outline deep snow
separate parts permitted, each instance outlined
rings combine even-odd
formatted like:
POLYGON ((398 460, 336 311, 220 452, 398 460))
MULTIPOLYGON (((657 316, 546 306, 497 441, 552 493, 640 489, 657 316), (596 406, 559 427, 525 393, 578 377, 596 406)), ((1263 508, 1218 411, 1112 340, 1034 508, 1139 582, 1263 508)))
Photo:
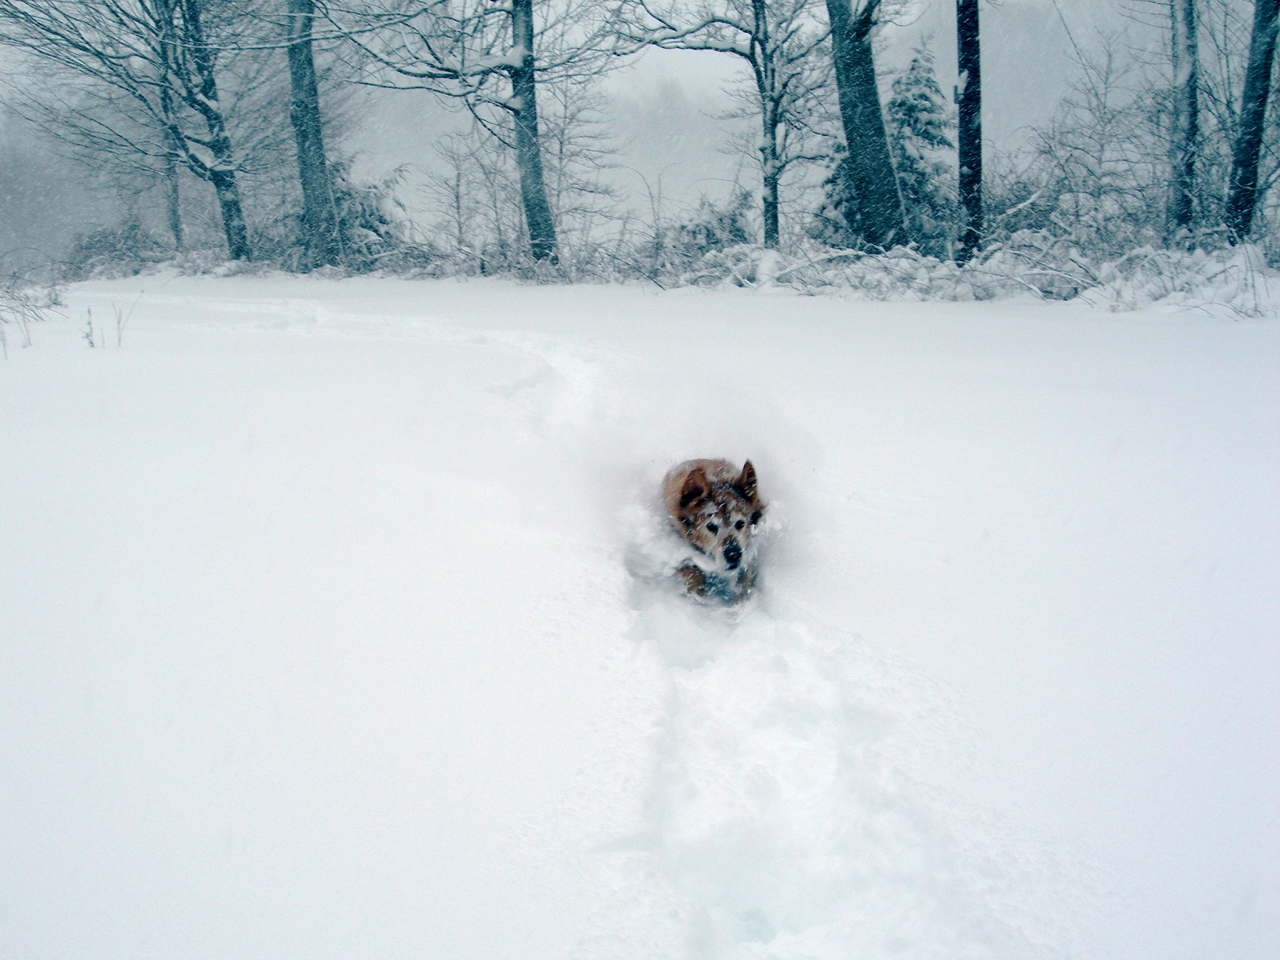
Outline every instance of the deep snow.
POLYGON ((875 304, 785 296, 475 282, 151 277, 73 286, 64 312, 0 364, 0 770, 0 957, 50 957, 839 958, 924 957, 1273 958, 1280 950, 1280 347, 1277 323, 1190 313, 1107 314, 1075 303, 875 304), (752 457, 771 508, 761 595, 741 612, 692 605, 650 574, 667 541, 655 498, 665 468, 688 456, 752 457), (117 348, 112 306, 131 312, 117 348), (81 337, 90 306, 99 347, 81 337))

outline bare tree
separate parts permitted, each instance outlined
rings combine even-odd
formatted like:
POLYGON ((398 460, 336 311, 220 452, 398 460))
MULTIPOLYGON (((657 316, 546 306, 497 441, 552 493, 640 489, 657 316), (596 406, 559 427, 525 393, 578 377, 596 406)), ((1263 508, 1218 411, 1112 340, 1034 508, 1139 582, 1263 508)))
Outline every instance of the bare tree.
MULTIPOLYGON (((1164 54, 1151 58, 1140 46, 1129 51, 1135 60, 1152 69, 1145 94, 1155 124, 1149 150, 1162 150, 1166 158, 1165 239, 1171 243, 1193 228, 1199 241, 1208 239, 1206 231, 1221 223, 1224 237, 1234 239, 1233 216, 1228 212, 1236 178, 1233 167, 1251 103, 1260 107, 1251 121, 1260 124, 1256 195, 1263 195, 1280 171, 1276 112, 1257 100, 1258 87, 1246 100, 1252 24, 1258 7, 1245 0, 1130 0, 1125 15, 1147 30, 1159 30, 1171 37, 1164 54)), ((1258 70, 1253 78, 1267 83, 1267 72, 1258 70)))
MULTIPOLYGON (((514 151, 494 150, 492 137, 476 122, 468 130, 447 134, 436 149, 444 168, 429 178, 427 192, 445 229, 438 231, 442 241, 483 272, 513 265, 529 242, 518 167, 514 151)), ((571 268, 581 249, 593 242, 593 232, 614 218, 613 192, 603 179, 610 162, 610 132, 600 116, 595 95, 579 83, 541 84, 540 139, 547 199, 557 224, 557 243, 563 267, 571 268)))
POLYGON ((520 170, 521 189, 533 257, 540 260, 554 257, 556 245, 555 225, 546 193, 539 137, 536 91, 534 44, 535 35, 532 0, 512 0, 510 19, 512 39, 509 68, 512 96, 507 102, 514 121, 517 162, 520 170))
POLYGON ((1232 241, 1237 242, 1250 234, 1259 191, 1259 164, 1266 119, 1272 69, 1280 20, 1280 0, 1256 0, 1247 71, 1244 83, 1239 129, 1234 146, 1226 213, 1226 224, 1232 241))
POLYGON ((842 165, 847 182, 844 192, 847 198, 845 218, 852 233, 869 245, 888 248, 902 233, 903 209, 892 162, 876 79, 871 35, 881 12, 882 0, 826 0, 831 32, 833 57, 841 116, 847 148, 846 163, 842 165))
POLYGON ((824 151, 813 149, 813 121, 819 93, 829 85, 830 60, 824 47, 830 31, 816 17, 816 0, 705 0, 695 5, 637 0, 626 7, 629 25, 623 28, 632 40, 661 48, 695 51, 713 51, 733 55, 748 67, 753 83, 752 103, 761 125, 758 149, 763 185, 763 245, 776 248, 779 241, 779 184, 787 169, 796 163, 823 159, 824 151))
POLYGON ((972 258, 983 238, 981 84, 979 0, 957 0, 958 90, 958 131, 959 199, 965 215, 965 225, 961 235, 961 247, 958 260, 963 263, 972 258))
POLYGON ((440 234, 458 254, 470 260, 481 274, 503 268, 519 258, 519 251, 527 249, 528 241, 523 206, 520 198, 519 175, 512 151, 492 150, 492 137, 476 122, 469 129, 447 134, 435 148, 444 168, 429 179, 428 190, 448 228, 440 234))
POLYGON ((370 0, 354 11, 328 11, 334 28, 358 47, 376 68, 363 82, 398 89, 423 89, 462 101, 484 128, 514 152, 519 170, 522 199, 531 253, 537 261, 556 259, 556 228, 543 175, 536 90, 540 82, 595 74, 606 68, 615 36, 598 18, 593 0, 559 0, 545 5, 536 23, 532 0, 496 3, 491 0, 461 0, 424 4, 416 0, 370 0), (494 89, 500 79, 508 82, 507 90, 494 89))
POLYGON ((131 137, 128 131, 112 129, 109 135, 117 141, 134 143, 140 153, 172 158, 212 185, 218 202, 229 256, 233 259, 250 259, 251 253, 237 179, 238 163, 228 130, 227 117, 219 99, 217 76, 218 47, 208 36, 204 22, 204 0, 6 0, 0 6, 1 41, 61 71, 76 75, 130 104, 138 121, 159 136, 147 142, 131 137))
POLYGON ((1098 35, 1092 55, 1075 57, 1075 71, 1068 79, 1069 91, 1050 122, 1033 128, 1030 142, 1036 159, 1036 201, 1029 205, 1047 211, 1045 226, 1069 236, 1085 248, 1118 256, 1140 245, 1157 242, 1163 230, 1163 207, 1168 189, 1169 170, 1159 128, 1160 119, 1150 104, 1150 79, 1115 36, 1098 35))
POLYGON ((617 192, 607 181, 607 172, 616 166, 616 137, 613 125, 606 118, 605 100, 598 92, 599 78, 584 78, 578 81, 542 84, 544 110, 540 117, 542 150, 548 199, 558 226, 560 242, 572 256, 600 240, 600 235, 619 217, 616 208, 617 192))
POLYGON ((183 250, 185 234, 182 212, 181 168, 169 144, 166 132, 138 113, 136 101, 113 88, 96 84, 84 84, 82 78, 58 71, 46 71, 9 82, 9 104, 16 114, 31 123, 58 155, 75 163, 89 174, 89 184, 106 183, 127 209, 133 206, 136 198, 158 187, 163 191, 168 226, 176 250, 183 250))

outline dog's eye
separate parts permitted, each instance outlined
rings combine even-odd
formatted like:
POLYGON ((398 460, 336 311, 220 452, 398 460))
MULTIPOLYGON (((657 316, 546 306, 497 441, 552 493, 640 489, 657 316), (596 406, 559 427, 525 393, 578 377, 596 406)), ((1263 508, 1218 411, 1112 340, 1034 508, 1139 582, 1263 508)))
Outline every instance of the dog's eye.
POLYGON ((755 511, 751 516, 749 521, 752 526, 756 525, 760 519, 763 514, 759 511, 755 511))
POLYGON ((712 522, 708 522, 706 525, 707 530, 714 534, 718 533, 719 527, 716 523, 712 522))
POLYGON ((740 519, 734 525, 736 530, 741 531, 745 525, 744 521, 740 519))

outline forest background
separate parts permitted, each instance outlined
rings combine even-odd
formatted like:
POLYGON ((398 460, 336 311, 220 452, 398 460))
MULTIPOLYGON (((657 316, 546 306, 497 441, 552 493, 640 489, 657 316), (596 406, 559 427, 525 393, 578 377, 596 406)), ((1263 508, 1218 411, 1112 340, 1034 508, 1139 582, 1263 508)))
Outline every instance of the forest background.
POLYGON ((0 140, 0 265, 10 277, 68 280, 134 273, 164 263, 186 271, 283 269, 451 275, 507 273, 551 281, 642 279, 660 284, 784 284, 809 292, 854 288, 872 295, 980 299, 1028 290, 1059 299, 1107 285, 1121 298, 1153 298, 1233 269, 1251 274, 1280 262, 1274 182, 1280 172, 1280 109, 1264 94, 1255 208, 1247 233, 1231 229, 1228 214, 1258 8, 1249 0, 1140 0, 1120 5, 1043 0, 970 3, 981 11, 981 230, 965 240, 966 202, 958 187, 956 6, 923 2, 853 2, 854 19, 864 18, 899 208, 878 228, 858 208, 857 167, 871 165, 865 183, 883 182, 864 143, 849 165, 828 6, 808 1, 660 3, 572 0, 496 6, 384 0, 331 9, 299 0, 161 0, 132 4, 179 31, 202 14, 200 43, 178 40, 173 49, 205 52, 226 143, 218 156, 201 91, 172 107, 130 89, 172 69, 134 51, 149 41, 95 25, 139 67, 122 86, 75 51, 61 59, 42 16, 131 7, 115 0, 19 0, 0 16, 5 75, 0 140), (305 25, 317 80, 316 129, 324 177, 309 204, 297 74, 289 71, 305 25), (515 90, 525 73, 539 100, 532 127, 515 90), (528 129, 534 132, 543 199, 529 189, 528 129), (528 72, 511 56, 525 27, 533 40, 528 72), (228 192, 216 182, 233 176, 239 211, 228 226, 228 192))

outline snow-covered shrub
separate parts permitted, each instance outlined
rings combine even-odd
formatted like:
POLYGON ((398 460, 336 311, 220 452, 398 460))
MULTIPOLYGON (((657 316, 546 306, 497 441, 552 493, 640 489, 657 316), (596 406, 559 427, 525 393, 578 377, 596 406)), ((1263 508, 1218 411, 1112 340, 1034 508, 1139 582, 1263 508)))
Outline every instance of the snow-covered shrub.
MULTIPOLYGON (((440 257, 436 250, 412 240, 406 210, 395 194, 405 174, 400 167, 378 181, 358 182, 352 177, 349 160, 337 160, 329 164, 332 186, 332 200, 338 223, 340 260, 336 270, 363 273, 384 269, 400 272, 410 272, 426 267, 440 257)), ((252 237, 256 262, 294 272, 306 270, 307 252, 302 212, 298 203, 275 220, 258 225, 252 237)), ((195 267, 208 257, 184 257, 188 265, 195 267)))
POLYGON ((1077 297, 1118 310, 1136 309, 1157 303, 1185 306, 1220 305, 1243 317, 1280 312, 1280 274, 1268 267, 1260 247, 1244 246, 1214 251, 1141 248, 1114 259, 1091 258, 1071 240, 1045 231, 1023 230, 963 265, 923 254, 911 247, 897 247, 878 255, 854 250, 836 250, 812 240, 788 254, 745 243, 709 251, 686 271, 666 278, 668 284, 762 289, 781 288, 803 294, 849 296, 867 300, 950 301, 986 300, 1031 295, 1044 299, 1069 300, 1077 297))
POLYGON ((807 229, 809 237, 822 243, 839 248, 849 247, 855 242, 850 233, 845 215, 845 211, 851 200, 845 193, 849 179, 845 172, 847 161, 846 149, 843 143, 837 143, 828 162, 828 173, 822 184, 823 198, 814 212, 812 221, 807 229))
POLYGON ((814 245, 780 263, 773 276, 772 281, 781 286, 790 286, 803 293, 832 293, 874 300, 986 300, 1016 292, 1020 286, 1016 281, 975 270, 973 262, 962 267, 954 262, 925 255, 912 247, 896 247, 879 255, 853 251, 834 251, 814 245))
POLYGON ((758 249, 749 240, 760 231, 752 216, 756 204, 750 193, 741 189, 721 205, 703 198, 695 211, 682 222, 644 223, 639 230, 628 229, 628 220, 617 236, 591 241, 563 242, 554 278, 560 281, 629 282, 640 278, 661 287, 751 282, 758 249))
POLYGON ((81 235, 76 238, 63 263, 62 277, 70 282, 92 278, 112 278, 135 275, 150 266, 172 257, 172 248, 163 243, 135 220, 117 226, 100 228, 81 235))
MULTIPOLYGON (((1280 201, 1268 195, 1265 203, 1260 203, 1255 213, 1251 236, 1262 252, 1266 263, 1271 267, 1280 269, 1280 201)), ((1271 193, 1280 193, 1274 189, 1271 193)))
POLYGON ((1088 292, 1089 296, 1107 303, 1115 310, 1131 310, 1158 303, 1180 306, 1225 306, 1240 316, 1272 315, 1280 311, 1280 275, 1268 267, 1262 249, 1254 244, 1214 251, 1140 248, 1115 261, 1104 263, 1097 270, 1099 284, 1088 292))
POLYGON ((710 262, 712 273, 732 273, 731 263, 738 259, 730 251, 748 244, 753 232, 748 222, 749 212, 753 206, 753 199, 747 191, 739 190, 723 205, 717 205, 704 197, 693 216, 684 222, 658 229, 649 254, 652 274, 682 283, 698 282, 693 278, 702 273, 704 262, 710 262))
POLYGON ((349 269, 361 272, 382 268, 402 268, 420 265, 430 259, 430 254, 409 241, 406 210, 394 193, 404 176, 404 168, 398 168, 378 181, 357 182, 352 179, 349 161, 332 163, 334 201, 342 238, 342 256, 344 265, 349 269))

